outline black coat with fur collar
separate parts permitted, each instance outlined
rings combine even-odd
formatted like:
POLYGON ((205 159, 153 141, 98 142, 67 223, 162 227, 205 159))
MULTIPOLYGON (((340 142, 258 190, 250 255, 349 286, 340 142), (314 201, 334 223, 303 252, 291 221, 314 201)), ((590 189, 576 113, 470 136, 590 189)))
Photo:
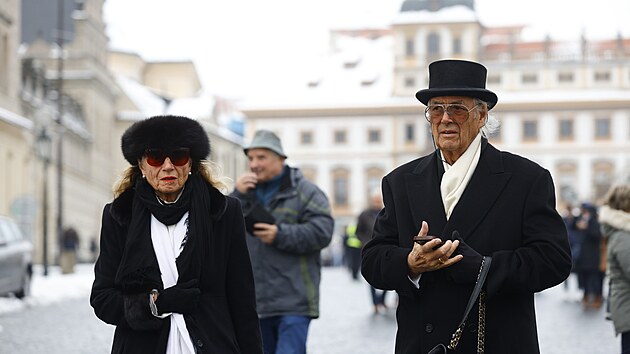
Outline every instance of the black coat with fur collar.
MULTIPOLYGON (((254 283, 249 255, 246 244, 244 223, 240 204, 236 199, 225 196, 209 184, 207 191, 212 202, 209 219, 212 224, 212 235, 203 256, 207 257, 209 266, 202 271, 200 303, 197 310, 185 316, 186 324, 198 353, 262 353, 262 348, 258 318, 256 311, 254 283)), ((124 249, 130 218, 134 190, 129 190, 104 207, 100 240, 100 254, 95 266, 95 276, 90 301, 96 315, 105 322, 116 326, 111 353, 165 353, 170 325, 170 316, 163 320, 150 316, 148 293, 123 294, 122 286, 115 281, 116 275, 124 249)), ((154 254, 151 248, 145 251, 154 254)))

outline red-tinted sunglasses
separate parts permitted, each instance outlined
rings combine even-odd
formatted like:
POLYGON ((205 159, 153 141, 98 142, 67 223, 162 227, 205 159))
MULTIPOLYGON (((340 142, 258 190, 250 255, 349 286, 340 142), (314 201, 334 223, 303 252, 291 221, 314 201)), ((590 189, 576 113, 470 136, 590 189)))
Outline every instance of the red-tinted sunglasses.
POLYGON ((184 166, 189 162, 190 158, 190 148, 178 148, 173 150, 155 149, 146 149, 145 152, 146 160, 149 165, 156 167, 162 166, 166 158, 168 157, 173 165, 178 166, 184 166))

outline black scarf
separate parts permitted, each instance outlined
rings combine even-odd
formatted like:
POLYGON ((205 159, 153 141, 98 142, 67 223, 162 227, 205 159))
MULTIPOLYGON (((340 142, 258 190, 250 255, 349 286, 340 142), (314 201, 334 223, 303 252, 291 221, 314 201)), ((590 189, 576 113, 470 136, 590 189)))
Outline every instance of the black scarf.
POLYGON ((151 215, 155 216, 160 222, 166 225, 173 225, 180 221, 186 211, 189 211, 187 227, 186 243, 176 262, 179 274, 178 284, 193 279, 200 279, 204 260, 203 253, 210 247, 212 222, 209 216, 211 199, 205 182, 199 174, 195 173, 190 176, 179 199, 173 204, 161 204, 156 197, 154 189, 143 179, 138 179, 134 188, 135 192, 132 200, 131 215, 125 246, 116 277, 116 283, 121 284, 125 293, 145 292, 154 289, 163 290, 160 270, 151 240, 151 215))

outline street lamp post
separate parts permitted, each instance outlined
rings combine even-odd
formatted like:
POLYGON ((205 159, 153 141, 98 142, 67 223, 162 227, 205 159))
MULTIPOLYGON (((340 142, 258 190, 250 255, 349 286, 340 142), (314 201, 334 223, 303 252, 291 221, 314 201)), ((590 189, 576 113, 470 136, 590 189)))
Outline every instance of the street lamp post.
POLYGON ((43 128, 37 136, 36 145, 38 154, 43 163, 43 176, 42 209, 42 222, 43 226, 42 241, 42 251, 43 275, 48 276, 48 167, 51 159, 52 151, 51 152, 52 144, 51 138, 48 134, 46 128, 43 128))

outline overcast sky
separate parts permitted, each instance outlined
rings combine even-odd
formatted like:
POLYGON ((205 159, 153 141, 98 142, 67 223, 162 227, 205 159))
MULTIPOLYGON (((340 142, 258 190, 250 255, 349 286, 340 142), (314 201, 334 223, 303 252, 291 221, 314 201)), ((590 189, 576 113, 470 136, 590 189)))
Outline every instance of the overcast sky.
MULTIPOLYGON (((263 87, 263 83, 272 84, 272 77, 292 67, 306 56, 318 55, 327 50, 329 28, 389 24, 400 8, 402 0, 235 0, 225 1, 203 0, 105 0, 104 13, 110 45, 114 49, 137 53, 147 60, 163 60, 190 59, 194 61, 206 91, 232 96, 263 87)), ((476 9, 482 23, 487 26, 522 24, 531 26, 529 36, 544 36, 547 32, 555 39, 579 37, 582 31, 590 38, 603 37, 614 38, 620 30, 625 37, 630 37, 630 0, 530 0, 526 1, 476 0, 476 9)))

